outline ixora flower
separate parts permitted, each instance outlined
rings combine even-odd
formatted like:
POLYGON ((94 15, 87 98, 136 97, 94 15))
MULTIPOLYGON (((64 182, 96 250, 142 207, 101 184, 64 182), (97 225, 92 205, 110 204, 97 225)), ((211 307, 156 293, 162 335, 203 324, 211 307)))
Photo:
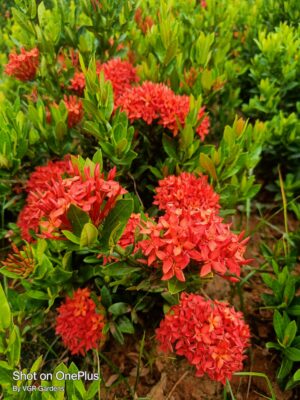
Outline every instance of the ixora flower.
POLYGON ((236 280, 240 275, 241 266, 250 262, 244 259, 244 254, 246 249, 245 245, 248 239, 242 240, 242 235, 236 235, 230 231, 230 225, 222 223, 222 218, 214 215, 202 214, 199 212, 185 211, 178 209, 169 212, 159 218, 157 224, 149 221, 147 227, 141 229, 141 233, 147 235, 147 238, 138 242, 138 246, 142 251, 143 255, 147 258, 147 265, 156 268, 161 269, 163 273, 162 280, 169 280, 174 276, 181 281, 185 281, 185 277, 183 271, 191 263, 198 265, 200 277, 204 277, 212 272, 222 276, 231 280, 236 280))
POLYGON ((68 111, 68 127, 70 128, 80 123, 83 117, 83 108, 82 101, 78 98, 75 96, 64 96, 64 103, 68 111))
POLYGON ((242 313, 236 311, 226 303, 215 301, 205 300, 201 295, 182 293, 179 304, 171 307, 168 313, 161 322, 159 327, 156 331, 156 338, 159 343, 159 348, 164 352, 174 352, 178 355, 185 357, 191 365, 195 366, 196 370, 196 376, 202 376, 206 373, 211 379, 226 384, 226 379, 230 380, 233 373, 242 370, 243 366, 243 361, 246 357, 244 354, 245 349, 249 346, 250 333, 248 325, 244 321, 242 313))
POLYGON ((193 174, 187 172, 183 172, 179 176, 171 175, 162 180, 159 181, 159 186, 155 189, 156 193, 153 204, 157 205, 160 210, 167 210, 180 208, 181 209, 190 209, 206 211, 207 210, 217 213, 220 208, 219 199, 219 195, 215 193, 211 185, 208 184, 208 177, 203 175, 197 177, 193 174))
MULTIPOLYGON (((97 73, 99 74, 103 70, 105 79, 110 81, 112 85, 114 93, 115 99, 119 97, 125 90, 130 88, 133 83, 138 82, 139 79, 136 73, 136 69, 134 68, 132 64, 127 61, 123 61, 118 58, 114 58, 103 64, 97 63, 97 73)), ((85 88, 85 78, 83 72, 75 72, 74 76, 71 80, 71 84, 70 89, 76 92, 80 95, 82 95, 85 88)))
MULTIPOLYGON (((184 95, 177 95, 167 86, 161 83, 146 82, 139 86, 134 86, 124 92, 116 101, 116 107, 120 107, 122 111, 126 112, 131 122, 141 119, 150 125, 155 121, 160 125, 172 131, 174 136, 178 134, 180 125, 184 126, 185 121, 190 109, 190 100, 188 96, 184 95)), ((196 130, 202 141, 208 133, 210 124, 209 118, 204 115, 205 109, 203 106, 199 111, 198 118, 200 125, 196 130)))
POLYGON ((28 241, 32 241, 31 230, 42 237, 55 239, 56 238, 61 238, 60 230, 65 229, 73 229, 67 215, 69 209, 72 204, 80 208, 88 214, 94 224, 98 226, 109 213, 120 196, 127 191, 121 187, 119 183, 114 180, 116 172, 115 168, 109 171, 106 179, 100 171, 100 165, 96 164, 93 173, 87 167, 81 173, 76 166, 75 168, 70 160, 64 164, 66 162, 50 163, 44 167, 38 167, 29 180, 27 187, 29 191, 25 206, 19 215, 17 224, 21 228, 22 238, 28 241))
POLYGON ((67 297, 66 301, 57 309, 58 313, 56 320, 56 334, 61 336, 64 345, 70 350, 72 355, 77 354, 85 355, 88 350, 98 348, 105 339, 103 332, 103 330, 105 323, 105 316, 100 312, 104 311, 97 312, 96 305, 90 296, 91 294, 89 289, 85 288, 86 289, 79 289, 75 292, 74 292, 72 297, 67 297))
POLYGON ((182 173, 178 177, 170 176, 160 181, 157 189, 154 204, 158 205, 160 209, 165 211, 164 215, 160 216, 157 222, 149 220, 147 224, 141 229, 141 233, 148 236, 136 244, 142 252, 148 265, 163 270, 162 280, 168 280, 175 276, 181 281, 185 281, 183 270, 191 264, 198 266, 200 276, 204 277, 211 273, 215 273, 233 281, 237 281, 241 271, 241 266, 250 262, 244 258, 248 239, 243 239, 243 233, 238 235, 230 231, 230 224, 225 224, 218 214, 219 208, 219 197, 207 182, 207 177, 201 176, 197 178, 192 173, 182 173))
POLYGON ((22 247, 22 250, 19 250, 13 242, 12 247, 13 253, 9 254, 5 261, 1 262, 3 267, 9 272, 23 277, 24 278, 28 277, 34 270, 35 264, 32 252, 30 245, 26 245, 22 247))
POLYGON ((24 48, 21 48, 20 54, 14 53, 9 54, 9 61, 5 68, 5 73, 8 75, 13 76, 18 79, 22 81, 29 81, 34 79, 36 75, 37 70, 39 63, 39 49, 35 48, 27 52, 24 48))

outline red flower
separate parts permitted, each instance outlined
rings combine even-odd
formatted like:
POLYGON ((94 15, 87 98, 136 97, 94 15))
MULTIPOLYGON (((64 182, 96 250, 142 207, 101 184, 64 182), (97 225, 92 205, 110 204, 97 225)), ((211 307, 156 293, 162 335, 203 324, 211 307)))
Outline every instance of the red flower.
POLYGON ((64 102, 66 107, 68 111, 68 124, 69 128, 70 128, 78 124, 79 124, 83 117, 83 108, 82 101, 76 97, 74 96, 64 96, 64 102))
POLYGON ((172 306, 169 312, 161 322, 159 327, 156 331, 156 337, 162 351, 166 352, 170 351, 186 358, 190 364, 195 366, 196 370, 196 376, 203 376, 206 372, 212 380, 219 381, 225 384, 227 379, 231 379, 233 373, 242 370, 245 350, 250 345, 249 341, 250 333, 248 325, 244 322, 242 313, 236 311, 226 303, 215 301, 208 301, 199 295, 193 294, 182 293, 179 305, 172 306))
POLYGON ((86 352, 91 349, 97 349, 106 336, 102 333, 105 323, 104 315, 97 313, 95 303, 90 297, 90 290, 86 288, 84 289, 79 289, 74 293, 72 298, 67 297, 66 302, 58 308, 58 315, 56 319, 56 334, 61 336, 64 344, 71 352, 71 354, 78 354, 85 355, 86 352))
POLYGON ((250 262, 250 260, 245 260, 244 255, 248 239, 242 240, 242 234, 238 236, 230 231, 230 225, 222 223, 222 218, 216 216, 212 214, 188 211, 176 210, 169 210, 165 215, 160 217, 157 224, 149 223, 146 229, 142 229, 141 233, 147 234, 149 237, 137 243, 143 254, 147 259, 147 264, 156 268, 161 268, 163 273, 162 280, 168 280, 175 276, 181 281, 185 281, 183 270, 193 261, 199 265, 199 271, 201 278, 213 272, 231 280, 236 280, 240 275, 240 270, 241 266, 250 262))
MULTIPOLYGON (((132 64, 127 61, 123 61, 118 58, 114 58, 103 64, 97 63, 97 73, 99 74, 103 70, 105 79, 110 81, 112 85, 114 93, 115 99, 122 95, 125 90, 130 88, 133 83, 138 82, 139 79, 136 73, 136 69, 134 68, 132 64)), ((76 72, 71 80, 71 84, 70 88, 75 91, 80 95, 82 95, 85 87, 85 78, 83 72, 76 72)))
POLYGON ((35 78, 37 70, 39 63, 39 49, 35 48, 29 51, 27 51, 22 47, 20 54, 14 53, 9 54, 9 62, 5 68, 5 73, 8 75, 13 76, 18 79, 22 81, 27 81, 32 80, 35 78))
MULTIPOLYGON (((118 245, 125 249, 127 247, 134 244, 135 242, 135 237, 139 229, 141 221, 141 216, 142 215, 133 213, 130 217, 128 221, 124 231, 121 237, 118 242, 118 245)), ((134 252, 138 250, 136 248, 134 252)))
POLYGON ((75 72, 74 76, 73 77, 70 82, 71 82, 71 84, 70 89, 73 90, 78 93, 78 95, 82 96, 84 92, 86 82, 85 81, 85 77, 83 72, 75 72))
POLYGON ((48 164, 43 166, 37 166, 31 174, 29 179, 26 185, 26 190, 29 192, 36 190, 47 190, 49 182, 51 184, 52 180, 56 181, 64 174, 70 174, 73 170, 73 169, 67 157, 66 159, 62 161, 48 162, 48 164))
POLYGON ((215 193, 211 185, 208 184, 208 177, 203 175, 196 177, 193 173, 184 172, 177 176, 171 175, 159 181, 159 186, 156 190, 155 200, 153 204, 158 205, 159 209, 162 210, 176 209, 178 208, 182 209, 207 210, 217 213, 220 208, 219 201, 219 195, 215 193))
MULTIPOLYGON (((163 84, 150 82, 144 82, 142 85, 133 87, 125 92, 116 102, 116 107, 120 107, 122 111, 126 112, 131 122, 138 119, 143 119, 149 126, 156 119, 157 123, 172 131, 175 137, 178 133, 180 126, 184 126, 185 120, 189 112, 190 106, 190 101, 188 96, 176 95, 170 88, 163 84)), ((201 125, 196 130, 202 141, 208 132, 209 126, 209 121, 208 117, 204 117, 204 107, 201 107, 198 117, 201 125)))
MULTIPOLYGON (((26 204, 19 216, 18 220, 18 224, 21 229, 23 238, 29 241, 32 240, 29 230, 31 229, 37 233, 41 233, 40 237, 56 238, 60 238, 60 230, 65 229, 72 229, 67 213, 71 204, 76 205, 84 211, 88 213, 93 223, 97 226, 106 218, 112 208, 114 207, 118 197, 127 192, 114 179, 116 171, 114 169, 109 172, 106 180, 101 172, 99 164, 96 165, 93 175, 87 167, 82 174, 70 163, 64 172, 66 176, 58 171, 55 179, 50 174, 41 185, 31 189, 27 198, 26 204)), ((33 182, 38 181, 38 177, 34 177, 33 182)), ((28 187, 33 187, 30 183, 28 187)))
POLYGON ((127 61, 123 61, 118 58, 114 58, 103 64, 99 66, 98 73, 103 69, 105 79, 111 81, 114 93, 115 99, 122 95, 125 90, 131 88, 131 85, 139 81, 139 78, 136 73, 136 69, 127 61))
POLYGON ((160 187, 156 189, 157 194, 154 203, 167 212, 158 219, 157 225, 154 221, 148 221, 145 227, 141 228, 141 233, 148 236, 136 245, 147 259, 147 264, 156 268, 161 268, 163 273, 162 280, 168 280, 175 276, 181 281, 185 280, 183 270, 191 264, 198 264, 200 276, 203 277, 213 272, 231 280, 236 280, 240 275, 241 266, 250 262, 250 260, 245 260, 244 255, 248 239, 242 240, 243 234, 237 235, 230 231, 230 224, 225 224, 218 214, 220 206, 218 202, 219 197, 207 183, 207 178, 202 176, 198 178, 188 173, 183 173, 178 177, 170 176, 159 182, 160 187))

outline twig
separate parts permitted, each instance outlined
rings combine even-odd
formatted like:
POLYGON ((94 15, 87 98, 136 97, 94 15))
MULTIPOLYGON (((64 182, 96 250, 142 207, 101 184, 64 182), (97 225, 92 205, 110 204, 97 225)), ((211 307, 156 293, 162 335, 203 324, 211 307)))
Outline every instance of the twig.
MULTIPOLYGON (((248 399, 250 392, 251 385, 252 381, 252 376, 250 375, 248 380, 247 391, 246 399, 248 399)), ((251 356, 250 354, 251 361, 250 368, 250 372, 252 372, 253 363, 253 359, 254 359, 253 353, 250 348, 250 352, 251 356)))
POLYGON ((139 200, 142 207, 144 208, 144 206, 140 196, 139 197, 139 193, 138 193, 135 180, 133 176, 130 172, 128 172, 128 176, 132 179, 134 187, 135 194, 136 194, 139 200))
POLYGON ((189 371, 186 371, 175 384, 174 386, 167 397, 166 400, 170 400, 172 395, 176 389, 177 387, 186 376, 188 375, 189 371))
POLYGON ((204 290, 203 288, 200 288, 200 290, 203 295, 206 299, 211 301, 212 300, 209 296, 204 290))

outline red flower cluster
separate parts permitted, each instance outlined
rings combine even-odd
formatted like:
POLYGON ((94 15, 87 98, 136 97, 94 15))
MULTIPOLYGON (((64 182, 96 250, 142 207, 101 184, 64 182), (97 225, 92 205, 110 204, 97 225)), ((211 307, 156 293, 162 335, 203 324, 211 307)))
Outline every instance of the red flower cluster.
POLYGON ((68 127, 70 128, 78 124, 79 124, 83 117, 83 108, 82 101, 78 98, 75 96, 64 96, 64 103, 68 111, 68 127))
POLYGON ((231 232, 229 224, 225 224, 218 214, 219 207, 218 196, 208 184, 206 178, 201 176, 197 178, 188 173, 183 173, 178 177, 172 176, 160 181, 154 204, 158 204, 160 209, 165 210, 165 214, 159 217, 157 224, 150 220, 141 227, 141 234, 147 234, 147 238, 139 242, 138 246, 147 258, 147 264, 156 268, 162 268, 163 274, 162 280, 168 280, 175 276, 181 281, 185 281, 183 270, 192 262, 200 265, 200 276, 203 277, 213 272, 234 281, 240 274, 240 266, 251 261, 245 260, 244 255, 248 239, 242 240, 243 234, 237 235, 231 232))
POLYGON ((211 210, 211 211, 216 213, 220 209, 219 196, 208 183, 208 176, 201 176, 197 177, 190 173, 184 172, 177 176, 171 175, 162 180, 159 181, 159 186, 156 190, 155 201, 152 203, 158 206, 160 210, 167 210, 180 208, 185 210, 193 208, 194 210, 203 211, 211 210))
POLYGON ((39 63, 39 49, 35 48, 29 51, 27 51, 22 47, 20 54, 14 53, 9 54, 9 62, 5 68, 5 73, 8 75, 13 76, 18 79, 22 81, 27 81, 32 80, 35 78, 37 70, 39 63))
POLYGON ((32 237, 29 230, 33 230, 36 233, 41 233, 40 237, 56 238, 60 238, 60 230, 65 229, 72 229, 66 213, 72 203, 77 206, 87 213, 88 213, 93 223, 98 226, 114 206, 119 196, 127 192, 114 179, 116 171, 114 168, 108 173, 107 180, 100 171, 100 167, 97 163, 93 175, 87 167, 82 174, 69 162, 68 167, 60 173, 58 168, 56 172, 53 163, 50 163, 49 174, 46 166, 35 172, 32 182, 30 178, 28 185, 30 191, 25 206, 19 215, 18 222, 18 226, 21 228, 22 236, 26 241, 31 241, 32 237), (37 184, 44 179, 40 186, 37 184), (35 187, 32 186, 36 183, 35 187))
POLYGON ((76 71, 72 79, 69 81, 71 82, 70 89, 74 91, 79 95, 82 96, 84 92, 85 86, 86 85, 84 73, 82 72, 80 72, 76 71))
MULTIPOLYGON (((126 112, 131 122, 138 119, 141 119, 150 125, 155 120, 160 125, 172 131, 174 136, 178 135, 179 125, 184 126, 185 120, 189 112, 190 106, 190 100, 188 96, 184 95, 177 95, 168 87, 161 83, 146 82, 141 85, 133 87, 125 91, 116 102, 116 107, 120 107, 122 111, 126 112)), ((203 115, 206 108, 202 107, 199 112, 198 119, 202 121, 196 130, 202 141, 209 131, 210 122, 208 117, 203 115)))
POLYGON ((79 289, 74 293, 72 298, 67 297, 66 302, 58 308, 58 316, 56 320, 56 334, 61 336, 64 344, 71 352, 71 354, 80 354, 84 356, 88 350, 97 348, 105 338, 102 332, 105 324, 105 317, 101 314, 97 313, 95 303, 90 297, 90 290, 86 288, 84 289, 79 289))
POLYGON ((182 293, 180 303, 172 307, 156 331, 156 337, 160 345, 160 349, 165 352, 174 351, 177 355, 184 356, 190 364, 195 366, 196 370, 196 376, 203 376, 206 372, 212 380, 221 382, 225 384, 227 379, 231 379, 233 373, 242 370, 245 357, 244 350, 250 345, 249 341, 250 333, 248 325, 244 322, 242 313, 236 311, 227 304, 217 301, 206 301, 203 297, 193 294, 182 293))
POLYGON ((138 82, 139 78, 136 73, 136 69, 127 61, 123 61, 118 58, 114 58, 103 64, 99 66, 98 70, 99 74, 103 69, 105 79, 111 81, 114 93, 115 99, 121 96, 126 89, 130 89, 132 84, 138 82))
POLYGON ((42 191, 48 189, 48 184, 59 179, 63 174, 70 174, 73 169, 68 159, 62 161, 48 162, 48 164, 43 166, 37 166, 34 172, 32 172, 29 179, 26 184, 26 189, 28 193, 37 189, 42 191))
MULTIPOLYGON (((102 64, 98 63, 97 66, 97 73, 99 74, 103 70, 105 79, 110 81, 112 85, 114 93, 115 99, 119 97, 126 89, 130 88, 133 83, 138 82, 139 79, 136 73, 136 69, 127 61, 123 61, 118 58, 109 60, 108 62, 102 64)), ((80 95, 82 95, 85 87, 85 78, 83 72, 76 72, 74 76, 71 80, 71 84, 70 88, 75 91, 80 95)))

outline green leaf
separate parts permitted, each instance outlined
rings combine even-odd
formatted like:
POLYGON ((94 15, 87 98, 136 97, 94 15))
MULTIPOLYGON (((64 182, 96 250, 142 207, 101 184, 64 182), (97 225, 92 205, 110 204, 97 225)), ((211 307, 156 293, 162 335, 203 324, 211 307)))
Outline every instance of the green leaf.
POLYGON ((4 330, 8 329, 11 323, 12 319, 11 311, 5 294, 1 284, 0 282, 0 332, 4 331, 4 330))
POLYGON ((273 317, 273 324, 275 332, 277 337, 281 342, 283 341, 284 331, 284 326, 283 319, 279 311, 277 310, 275 310, 273 317))
POLYGON ((187 123, 184 127, 182 131, 180 133, 180 145, 181 149, 186 150, 187 150, 192 143, 193 143, 194 137, 194 131, 191 125, 187 123))
POLYGON ((67 127, 64 121, 58 121, 56 125, 55 130, 56 136, 59 142, 62 142, 64 139, 66 135, 67 131, 67 127))
POLYGON ((175 39, 171 41, 166 51, 166 53, 163 62, 164 65, 168 65, 176 56, 178 45, 178 41, 177 36, 175 39))
POLYGON ((115 322, 111 321, 109 324, 109 327, 110 331, 115 339, 121 344, 123 345, 124 343, 124 337, 118 326, 117 326, 115 322))
POLYGON ((88 222, 88 223, 85 224, 82 230, 80 240, 80 247, 84 247, 87 246, 87 247, 91 246, 96 242, 98 235, 98 230, 93 224, 88 222))
POLYGON ((297 369, 297 370, 293 376, 294 381, 299 381, 300 379, 300 369, 297 369))
POLYGON ((30 0, 29 3, 29 10, 30 18, 33 19, 36 17, 37 9, 36 0, 30 0))
POLYGON ((290 276, 285 286, 283 297, 283 301, 288 305, 291 303, 294 297, 295 293, 295 282, 294 278, 290 276))
POLYGON ((42 364, 43 360, 43 356, 41 356, 43 355, 39 356, 37 360, 35 360, 30 370, 30 374, 31 373, 37 372, 40 368, 42 364))
POLYGON ((32 298, 34 299, 41 300, 48 300, 49 298, 48 294, 44 292, 36 290, 29 290, 28 292, 27 290, 27 295, 32 298))
POLYGON ((273 342, 267 342, 266 344, 266 348, 269 349, 274 349, 282 351, 280 350, 282 350, 282 346, 277 343, 273 342))
POLYGON ((186 289, 186 284, 185 282, 181 282, 175 277, 174 277, 168 281, 168 290, 172 296, 173 295, 176 294, 186 289))
POLYGON ((292 361, 286 357, 284 357, 282 361, 279 369, 277 375, 277 379, 279 379, 280 380, 285 378, 290 372, 293 366, 293 361, 292 361))
POLYGON ((113 264, 107 265, 102 268, 104 275, 107 275, 111 277, 118 277, 120 278, 124 276, 129 276, 135 272, 139 271, 142 269, 139 267, 131 267, 127 266, 122 262, 118 262, 113 264))
POLYGON ((114 315, 114 317, 116 317, 124 314, 130 312, 131 308, 129 304, 122 302, 117 302, 119 303, 115 303, 108 308, 108 311, 114 315))
POLYGON ((28 20, 25 14, 24 14, 15 8, 12 8, 12 12, 15 22, 22 28, 27 32, 32 35, 35 35, 35 33, 31 23, 28 20))
POLYGON ((13 379, 12 381, 12 376, 13 368, 9 366, 7 362, 3 361, 0 361, 0 384, 4 387, 8 387, 12 385, 13 379))
POLYGON ((207 172, 208 172, 211 177, 215 180, 217 180, 217 176, 215 167, 213 162, 210 158, 209 155, 208 157, 205 153, 200 153, 200 158, 199 163, 200 161, 200 166, 207 172))
POLYGON ((295 305, 288 307, 287 310, 286 310, 289 315, 294 316, 300 316, 300 305, 295 305))
POLYGON ((79 246, 80 242, 80 238, 75 235, 71 232, 67 230, 62 230, 62 232, 67 239, 73 243, 78 244, 79 246))
POLYGON ((101 378, 97 380, 93 381, 90 385, 87 392, 85 399, 87 400, 91 400, 95 398, 96 394, 100 389, 101 378))
POLYGON ((101 165, 100 166, 100 172, 103 164, 102 152, 101 149, 98 149, 95 154, 94 154, 92 159, 93 163, 101 165))
POLYGON ((290 360, 295 362, 300 361, 300 350, 294 347, 291 347, 284 349, 284 355, 290 360))
POLYGON ((80 236, 82 231, 85 224, 89 222, 89 218, 88 214, 78 207, 73 204, 71 204, 67 213, 67 217, 70 222, 72 226, 73 232, 76 236, 80 236))
POLYGON ((297 331, 297 326, 296 321, 291 321, 286 328, 284 332, 283 345, 287 347, 292 343, 296 335, 297 331))
POLYGON ((132 199, 122 199, 117 202, 115 207, 111 211, 108 216, 105 220, 103 228, 102 235, 101 246, 105 249, 103 250, 108 250, 118 243, 117 242, 120 238, 133 211, 134 204, 132 199))
POLYGON ((9 364, 13 366, 17 366, 18 365, 20 361, 21 345, 21 341, 19 329, 16 325, 14 325, 12 330, 11 330, 8 342, 8 356, 9 364))
MULTIPOLYGON (((68 369, 64 363, 61 363, 54 369, 53 374, 52 385, 56 387, 60 387, 64 388, 65 386, 65 379, 57 379, 60 378, 65 374, 68 373, 68 369), (62 372, 60 373, 59 374, 57 378, 56 375, 58 372, 62 372)), ((56 394, 56 395, 55 399, 59 400, 63 400, 64 398, 64 391, 58 391, 56 394)))
POLYGON ((173 159, 177 161, 178 157, 176 149, 176 144, 174 140, 164 133, 163 132, 162 141, 163 147, 168 156, 173 159))
POLYGON ((125 316, 121 316, 117 321, 117 324, 119 328, 122 333, 133 334, 134 334, 135 330, 133 325, 129 318, 125 316))
MULTIPOLYGON (((78 399, 78 394, 79 393, 79 394, 83 400, 85 398, 86 392, 83 382, 79 379, 80 380, 76 380, 70 381, 71 380, 66 380, 67 389, 67 393, 69 393, 69 392, 68 384, 71 383, 71 385, 75 387, 76 390, 78 393, 75 394, 71 387, 70 390, 72 392, 73 392, 75 396, 76 400, 78 399)), ((72 362, 69 368, 69 370, 68 372, 72 374, 76 374, 78 373, 78 369, 76 365, 72 362)))
POLYGON ((112 298, 109 289, 105 286, 104 285, 101 289, 101 302, 105 308, 109 308, 110 307, 112 303, 112 298))

